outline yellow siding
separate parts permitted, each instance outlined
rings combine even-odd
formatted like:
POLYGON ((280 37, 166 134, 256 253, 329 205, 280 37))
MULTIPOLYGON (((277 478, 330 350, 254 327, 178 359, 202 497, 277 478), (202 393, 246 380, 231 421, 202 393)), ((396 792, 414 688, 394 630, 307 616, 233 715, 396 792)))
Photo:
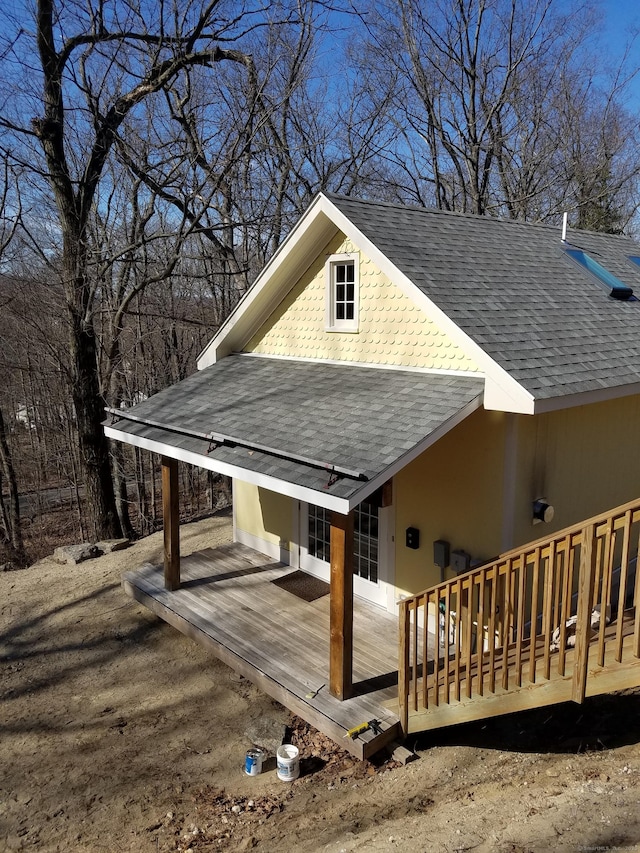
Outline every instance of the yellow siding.
POLYGON ((331 254, 356 252, 352 243, 341 235, 329 244, 245 347, 245 351, 278 356, 338 360, 436 369, 475 371, 477 367, 465 353, 365 256, 360 253, 359 264, 360 279, 359 294, 359 331, 355 333, 328 332, 325 328, 325 260, 331 254))
POLYGON ((449 540, 452 549, 463 549, 475 559, 487 559, 499 553, 501 544, 503 492, 504 450, 506 417, 501 413, 480 410, 475 412, 393 478, 396 506, 396 585, 399 594, 417 592, 440 581, 440 569, 433 563, 433 541, 439 539, 449 540), (416 551, 405 546, 405 530, 409 525, 420 529, 420 547, 416 551))
POLYGON ((583 520, 640 496, 640 456, 636 438, 640 432, 640 397, 635 396, 531 417, 519 416, 517 443, 518 472, 516 486, 514 545, 517 546, 583 520), (552 523, 532 525, 531 502, 538 497, 546 497, 556 511, 552 523))
POLYGON ((292 534, 292 514, 293 510, 291 498, 236 479, 234 483, 234 506, 236 525, 238 529, 278 546, 290 550, 290 543, 294 538, 292 534))

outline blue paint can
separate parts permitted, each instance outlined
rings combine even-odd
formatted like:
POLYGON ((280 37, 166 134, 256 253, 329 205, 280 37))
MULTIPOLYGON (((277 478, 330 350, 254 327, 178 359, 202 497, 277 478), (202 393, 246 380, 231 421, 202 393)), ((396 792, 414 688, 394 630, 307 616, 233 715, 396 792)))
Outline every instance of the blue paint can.
POLYGON ((246 751, 244 771, 247 775, 252 776, 259 775, 262 771, 262 767, 264 756, 264 754, 262 750, 258 748, 253 748, 246 751))

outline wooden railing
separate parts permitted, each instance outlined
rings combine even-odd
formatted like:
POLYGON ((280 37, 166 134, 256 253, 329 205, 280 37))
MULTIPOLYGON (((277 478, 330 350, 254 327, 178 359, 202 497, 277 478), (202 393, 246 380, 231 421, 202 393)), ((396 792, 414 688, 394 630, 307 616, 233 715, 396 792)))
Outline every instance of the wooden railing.
POLYGON ((498 557, 498 559, 400 602, 399 702, 402 727, 406 733, 409 713, 533 684, 556 677, 573 676, 571 699, 584 701, 589 663, 603 668, 606 656, 620 663, 624 652, 640 658, 640 573, 636 572, 640 530, 640 499, 498 557))

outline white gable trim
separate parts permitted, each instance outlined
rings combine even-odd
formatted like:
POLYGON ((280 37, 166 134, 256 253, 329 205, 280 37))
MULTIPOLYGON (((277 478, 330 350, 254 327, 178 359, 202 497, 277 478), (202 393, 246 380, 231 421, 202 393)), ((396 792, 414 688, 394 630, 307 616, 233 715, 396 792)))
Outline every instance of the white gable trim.
POLYGON ((222 357, 242 348, 245 344, 268 318, 281 301, 316 259, 319 252, 338 231, 336 224, 327 216, 322 206, 323 196, 317 196, 271 259, 263 269, 254 283, 210 342, 198 356, 197 367, 202 369, 216 362, 222 357))
POLYGON ((318 256, 318 251, 339 231, 352 241, 358 249, 367 255, 390 280, 422 310, 476 363, 485 375, 485 408, 527 414, 534 412, 534 398, 458 326, 375 246, 326 196, 320 194, 315 199, 229 318, 199 357, 198 368, 202 369, 228 354, 241 349, 318 256))

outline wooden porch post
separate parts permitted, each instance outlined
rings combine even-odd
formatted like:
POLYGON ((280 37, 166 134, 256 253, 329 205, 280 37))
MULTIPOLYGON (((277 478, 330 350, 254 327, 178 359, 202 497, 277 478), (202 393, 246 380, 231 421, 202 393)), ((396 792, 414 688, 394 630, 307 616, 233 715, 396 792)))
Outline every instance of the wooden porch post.
POLYGON ((166 589, 171 591, 179 589, 180 584, 180 555, 179 522, 178 464, 176 459, 162 456, 162 467, 163 528, 164 532, 164 584, 166 589))
POLYGON ((351 697, 353 680, 352 670, 353 660, 353 560, 354 538, 354 517, 352 512, 345 516, 332 511, 331 516, 330 543, 331 562, 330 575, 330 694, 341 700, 351 697))

